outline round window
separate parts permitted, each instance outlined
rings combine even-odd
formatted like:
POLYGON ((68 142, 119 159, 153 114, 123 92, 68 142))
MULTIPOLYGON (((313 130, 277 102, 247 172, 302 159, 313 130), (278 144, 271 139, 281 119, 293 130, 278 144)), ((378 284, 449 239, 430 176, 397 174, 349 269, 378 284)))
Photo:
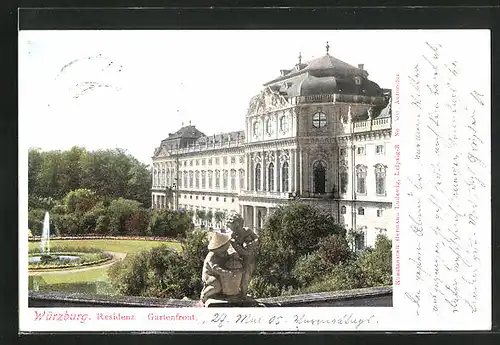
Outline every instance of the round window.
POLYGON ((322 113, 323 112, 319 112, 315 114, 314 113, 312 120, 313 127, 317 128, 321 128, 325 126, 326 124, 326 114, 322 113))

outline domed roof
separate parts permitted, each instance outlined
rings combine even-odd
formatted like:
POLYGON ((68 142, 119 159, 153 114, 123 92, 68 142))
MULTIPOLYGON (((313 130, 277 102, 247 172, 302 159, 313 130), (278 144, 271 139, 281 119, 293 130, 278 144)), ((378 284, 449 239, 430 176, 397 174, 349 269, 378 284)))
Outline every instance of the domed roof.
POLYGON ((311 95, 328 94, 332 94, 337 92, 337 83, 335 77, 322 77, 318 78, 313 76, 310 76, 304 80, 301 84, 300 89, 300 95, 305 95, 303 96, 311 95))

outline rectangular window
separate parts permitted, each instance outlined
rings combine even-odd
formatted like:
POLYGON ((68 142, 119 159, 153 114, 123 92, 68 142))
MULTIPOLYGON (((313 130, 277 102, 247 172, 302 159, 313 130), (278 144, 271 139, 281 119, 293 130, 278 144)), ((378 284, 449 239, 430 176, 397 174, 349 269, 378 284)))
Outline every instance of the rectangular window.
POLYGON ((199 164, 199 160, 197 158, 196 162, 196 166, 200 165, 199 164))
POLYGON ((357 150, 357 154, 359 155, 363 155, 365 151, 364 147, 358 147, 357 150))
POLYGON ((242 163, 244 163, 244 157, 242 156, 239 157, 239 162, 242 163))
POLYGON ((236 159, 233 155, 231 158, 231 164, 235 164, 236 159))
POLYGON ((383 215, 383 210, 382 209, 378 209, 377 212, 377 217, 382 217, 383 215))
POLYGON ((376 154, 383 154, 384 150, 383 151, 384 146, 382 145, 377 145, 376 148, 376 154))
POLYGON ((223 159, 223 163, 225 166, 228 162, 227 156, 224 156, 223 159))
POLYGON ((220 164, 220 158, 218 157, 215 158, 215 163, 216 165, 220 164))
POLYGON ((341 156, 345 156, 346 154, 346 148, 341 148, 340 150, 340 154, 341 156))
POLYGON ((208 164, 211 165, 212 165, 212 158, 209 158, 208 160, 208 164))
POLYGON ((203 159, 202 161, 202 165, 205 166, 206 164, 206 159, 203 159))

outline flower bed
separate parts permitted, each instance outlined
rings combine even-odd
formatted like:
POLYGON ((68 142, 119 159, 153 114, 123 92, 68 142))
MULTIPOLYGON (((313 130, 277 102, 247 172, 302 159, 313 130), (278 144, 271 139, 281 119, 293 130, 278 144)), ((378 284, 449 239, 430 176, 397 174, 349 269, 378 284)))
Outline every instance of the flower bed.
MULTIPOLYGON (((85 236, 74 236, 54 237, 50 237, 50 240, 90 240, 94 239, 119 240, 127 240, 148 241, 156 241, 175 242, 179 241, 176 239, 165 237, 155 237, 133 236, 114 236, 92 235, 87 235, 85 236)), ((35 237, 30 237, 28 242, 33 242, 40 241, 42 237, 39 236, 35 237)))
MULTIPOLYGON (((74 256, 79 257, 79 260, 71 261, 59 260, 55 259, 55 261, 43 262, 29 263, 29 270, 34 271, 47 270, 62 269, 80 267, 101 264, 106 262, 112 260, 113 256, 111 254, 103 252, 80 252, 67 251, 63 252, 55 252, 51 254, 55 256, 59 255, 74 256)), ((35 254, 30 256, 36 256, 35 254)))

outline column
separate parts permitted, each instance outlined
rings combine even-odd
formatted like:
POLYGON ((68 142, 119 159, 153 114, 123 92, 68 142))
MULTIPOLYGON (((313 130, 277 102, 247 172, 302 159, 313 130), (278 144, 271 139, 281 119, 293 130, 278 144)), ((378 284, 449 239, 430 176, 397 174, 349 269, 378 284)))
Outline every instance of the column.
POLYGON ((299 150, 299 190, 301 196, 303 193, 303 152, 301 147, 299 150))
POLYGON ((255 231, 257 228, 258 221, 257 216, 257 207, 255 206, 253 206, 253 222, 252 227, 255 231))
POLYGON ((278 179, 279 181, 279 173, 278 175, 279 169, 279 165, 278 150, 275 150, 274 153, 275 153, 274 162, 274 191, 277 192, 278 192, 278 188, 279 184, 278 179))
POLYGON ((245 173, 245 178, 244 189, 249 190, 250 190, 250 185, 249 181, 250 171, 249 172, 250 166, 250 154, 247 154, 246 156, 245 173))
POLYGON ((290 149, 290 165, 289 184, 289 188, 290 192, 296 191, 295 190, 295 183, 296 166, 295 151, 294 149, 290 149))

